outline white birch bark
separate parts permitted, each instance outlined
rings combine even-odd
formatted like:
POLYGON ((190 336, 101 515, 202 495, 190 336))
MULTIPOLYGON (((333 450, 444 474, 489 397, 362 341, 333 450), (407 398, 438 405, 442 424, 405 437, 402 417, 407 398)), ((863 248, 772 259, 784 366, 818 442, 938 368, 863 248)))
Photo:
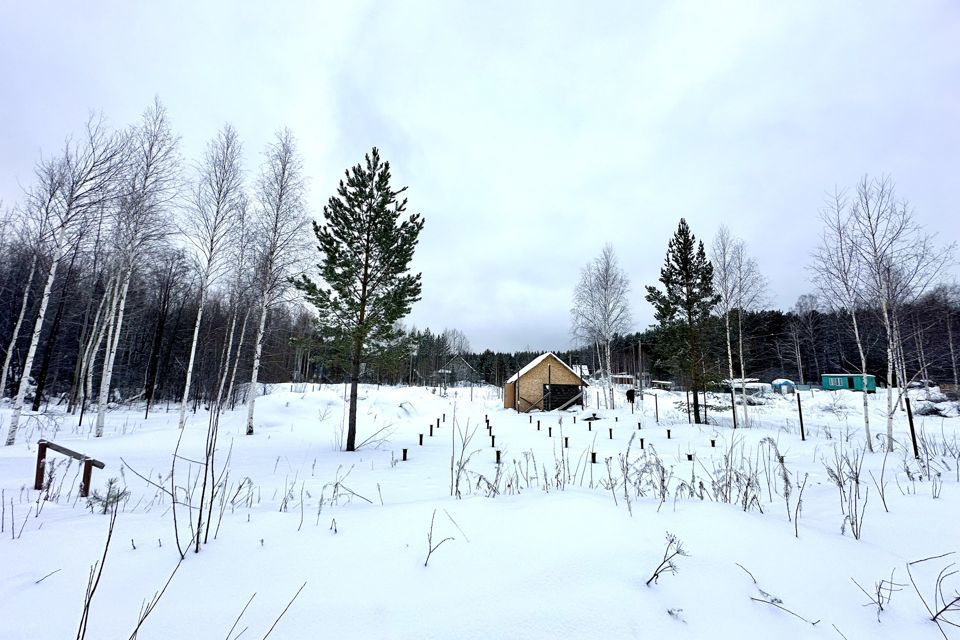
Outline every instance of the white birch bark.
POLYGON ((180 405, 178 425, 180 429, 184 428, 187 417, 187 408, 190 398, 190 394, 196 349, 200 330, 204 307, 206 302, 207 286, 205 283, 208 275, 204 274, 201 283, 201 288, 199 305, 194 327, 185 379, 185 387, 180 405))
POLYGON ((269 296, 266 292, 261 296, 260 309, 260 315, 254 345, 254 356, 251 377, 251 385, 248 393, 247 406, 246 435, 252 435, 254 432, 254 416, 255 402, 257 394, 257 388, 258 374, 261 361, 263 339, 268 308, 268 302, 269 296))
POLYGON ((66 252, 67 244, 63 240, 62 231, 56 239, 57 247, 53 255, 41 299, 31 339, 24 363, 23 370, 17 393, 14 399, 13 408, 7 435, 5 445, 10 446, 14 444, 23 408, 26 392, 30 383, 32 368, 40 338, 47 308, 49 304, 52 290, 59 264, 66 252))
POLYGON ((106 412, 109 404, 109 395, 116 354, 118 348, 121 329, 122 327, 126 300, 132 273, 132 268, 127 270, 123 283, 120 289, 115 314, 111 314, 108 343, 104 359, 104 364, 101 379, 95 433, 95 437, 102 437, 104 428, 106 412))
POLYGON ((24 291, 20 309, 14 327, 12 337, 5 356, 2 373, 0 376, 0 397, 5 397, 6 393, 7 379, 12 358, 13 353, 15 349, 20 330, 28 305, 30 289, 35 275, 38 257, 35 253, 31 261, 31 265, 26 283, 24 287, 24 291))
POLYGON ((234 357, 232 369, 230 376, 230 380, 226 396, 232 407, 233 397, 236 375, 245 338, 245 334, 250 312, 248 307, 244 314, 243 321, 241 325, 240 335, 236 352, 234 357))

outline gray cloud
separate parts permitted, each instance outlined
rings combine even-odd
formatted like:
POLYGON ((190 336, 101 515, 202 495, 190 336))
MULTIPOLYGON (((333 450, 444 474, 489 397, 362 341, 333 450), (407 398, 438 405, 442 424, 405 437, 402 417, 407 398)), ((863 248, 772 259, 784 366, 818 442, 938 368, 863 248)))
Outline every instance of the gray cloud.
POLYGON ((130 122, 156 93, 167 103, 189 156, 226 120, 237 126, 246 143, 248 168, 257 166, 260 149, 276 127, 287 125, 298 135, 310 175, 313 211, 317 217, 343 172, 375 144, 392 163, 397 183, 409 185, 410 207, 428 218, 414 265, 424 273, 424 296, 409 320, 423 328, 459 327, 477 348, 562 347, 568 343, 569 298, 581 266, 611 241, 633 282, 632 300, 637 329, 653 320, 641 288, 656 281, 669 235, 682 215, 706 242, 723 222, 744 239, 771 281, 772 304, 785 307, 813 287, 803 267, 817 239, 816 212, 826 191, 853 184, 862 173, 890 173, 922 222, 952 241, 960 235, 954 190, 960 158, 960 47, 960 8, 948 0, 919 3, 623 3, 370 3, 336 7, 294 2, 257 6, 223 2, 150 5, 117 2, 97 9, 53 2, 9 5, 0 17, 0 149, 0 197, 15 201, 41 149, 49 152, 81 124, 88 108, 103 109, 114 123, 130 122))

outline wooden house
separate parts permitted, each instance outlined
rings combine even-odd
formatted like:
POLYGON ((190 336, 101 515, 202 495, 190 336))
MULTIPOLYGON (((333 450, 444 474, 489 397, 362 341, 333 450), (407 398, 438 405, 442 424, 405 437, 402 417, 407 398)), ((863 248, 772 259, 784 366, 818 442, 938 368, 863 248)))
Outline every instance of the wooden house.
POLYGON ((552 353, 548 352, 536 358, 507 380, 504 386, 504 407, 514 409, 520 412, 527 412, 535 409, 547 411, 564 409, 574 405, 583 405, 583 389, 588 383, 569 366, 552 353))

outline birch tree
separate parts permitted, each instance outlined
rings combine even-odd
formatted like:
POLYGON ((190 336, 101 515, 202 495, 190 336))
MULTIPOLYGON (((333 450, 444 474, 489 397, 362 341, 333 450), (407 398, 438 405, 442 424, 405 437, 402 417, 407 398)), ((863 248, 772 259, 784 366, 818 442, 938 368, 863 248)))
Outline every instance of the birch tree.
POLYGON ((123 188, 113 208, 116 265, 114 298, 109 306, 108 337, 100 385, 95 435, 102 436, 115 360, 121 334, 130 282, 139 260, 158 242, 169 234, 170 224, 168 206, 175 193, 178 167, 177 140, 170 130, 165 109, 158 99, 143 115, 140 125, 131 130, 129 134, 127 165, 123 188))
MULTIPOLYGON (((823 227, 820 244, 815 252, 811 270, 821 291, 827 298, 832 307, 841 311, 849 317, 859 355, 863 389, 867 390, 867 357, 858 314, 864 307, 864 269, 855 245, 848 203, 843 192, 836 190, 819 214, 823 227)), ((865 440, 868 451, 874 452, 871 432, 868 394, 864 391, 862 401, 865 440)))
POLYGON ((762 306, 766 292, 766 280, 755 260, 747 255, 745 246, 743 242, 736 242, 733 248, 732 255, 732 269, 735 283, 733 288, 734 298, 734 306, 737 311, 738 357, 739 355, 741 394, 744 400, 743 404, 744 414, 744 426, 750 426, 749 404, 746 400, 746 379, 743 318, 745 312, 756 310, 762 306))
POLYGON ((230 125, 226 125, 209 143, 204 156, 196 171, 196 177, 191 192, 182 231, 195 250, 194 261, 199 280, 199 302, 189 354, 179 415, 179 426, 181 430, 185 425, 197 346, 204 309, 211 285, 222 269, 231 228, 236 218, 242 199, 242 178, 241 145, 235 130, 230 125))
MULTIPOLYGON (((21 327, 29 305, 30 293, 37 270, 40 244, 38 240, 35 245, 31 258, 28 274, 24 285, 18 314, 13 329, 11 339, 7 348, 0 377, 0 398, 6 397, 6 392, 8 375, 14 351, 15 351, 21 327)), ((23 215, 22 229, 18 233, 23 244, 30 244, 29 237, 41 237, 40 230, 30 229, 29 216, 23 215)))
POLYGON ((600 350, 605 364, 610 409, 614 408, 614 390, 612 382, 612 365, 611 344, 615 335, 627 332, 631 324, 631 315, 627 297, 630 289, 629 278, 619 265, 612 245, 608 244, 603 247, 600 255, 582 269, 580 279, 574 291, 571 313, 572 333, 575 338, 583 342, 596 344, 600 350))
POLYGON ((849 209, 849 225, 853 247, 864 271, 863 280, 868 297, 880 303, 880 313, 887 339, 887 392, 886 396, 887 450, 893 451, 893 422, 895 398, 899 401, 906 387, 906 374, 902 350, 900 312, 903 305, 915 299, 930 287, 947 263, 952 260, 953 244, 941 249, 935 245, 935 236, 924 232, 914 219, 909 205, 896 197, 894 184, 889 177, 874 179, 864 176, 859 183, 849 209), (894 379, 900 389, 895 392, 894 379))
MULTIPOLYGON (((713 267, 713 277, 714 291, 718 295, 716 309, 718 314, 722 316, 724 323, 728 371, 731 388, 735 392, 734 362, 731 336, 732 332, 732 316, 738 296, 737 291, 737 280, 734 267, 734 257, 737 250, 738 242, 732 235, 726 225, 721 225, 711 247, 711 260, 713 267)), ((736 411, 735 403, 731 410, 736 411)), ((746 400, 741 398, 745 406, 746 400)))
POLYGON ((49 248, 50 260, 29 346, 15 399, 6 441, 7 446, 14 444, 33 364, 57 272, 60 264, 69 251, 82 237, 87 219, 92 211, 102 206, 112 198, 124 151, 123 138, 107 131, 102 119, 91 117, 87 124, 82 141, 68 141, 61 154, 49 160, 41 160, 36 169, 37 184, 28 195, 29 208, 39 221, 38 227, 43 230, 42 240, 49 248))
POLYGON ((302 172, 302 161, 297 151, 292 134, 287 129, 277 133, 275 141, 268 145, 256 187, 257 202, 253 221, 254 235, 258 240, 255 246, 256 288, 259 299, 256 307, 258 316, 254 341, 254 354, 247 410, 246 435, 252 435, 254 431, 254 413, 256 397, 256 388, 261 360, 267 316, 270 310, 290 287, 291 278, 299 275, 306 245, 305 187, 302 172))

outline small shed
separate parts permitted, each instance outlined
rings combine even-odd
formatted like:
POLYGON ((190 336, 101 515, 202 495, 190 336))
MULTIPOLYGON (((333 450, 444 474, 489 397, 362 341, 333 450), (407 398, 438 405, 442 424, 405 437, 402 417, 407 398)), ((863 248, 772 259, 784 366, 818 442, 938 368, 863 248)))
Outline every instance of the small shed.
POLYGON ((866 390, 867 393, 876 393, 876 383, 875 376, 871 375, 866 375, 866 389, 864 389, 864 374, 823 374, 821 377, 821 388, 825 390, 837 390, 846 389, 860 391, 866 390))
POLYGON ((520 412, 528 412, 534 409, 546 411, 565 409, 576 404, 583 405, 583 387, 588 386, 587 382, 553 353, 547 352, 536 358, 507 380, 504 386, 504 407, 514 409, 520 412))
POLYGON ((772 381, 771 384, 774 392, 784 395, 796 393, 796 386, 794 382, 788 379, 779 378, 772 381))

